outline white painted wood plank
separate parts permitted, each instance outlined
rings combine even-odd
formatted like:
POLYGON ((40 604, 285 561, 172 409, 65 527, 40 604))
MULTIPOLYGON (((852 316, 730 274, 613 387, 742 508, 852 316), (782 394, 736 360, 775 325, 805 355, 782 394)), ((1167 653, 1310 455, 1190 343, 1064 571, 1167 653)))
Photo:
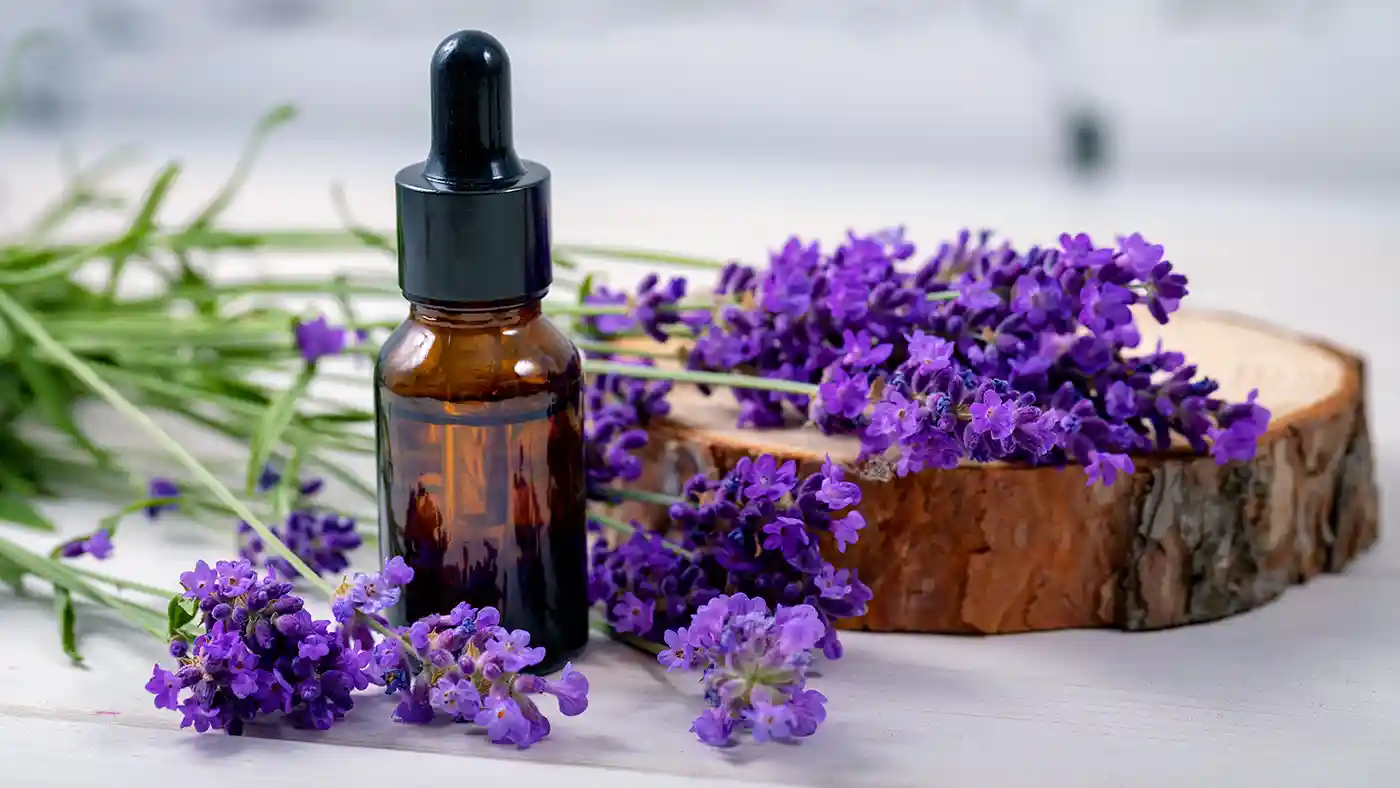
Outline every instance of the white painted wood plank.
POLYGON ((399 785, 507 785, 517 788, 683 788, 784 788, 784 784, 753 781, 734 782, 646 772, 606 771, 588 767, 531 764, 515 761, 264 739, 199 736, 152 727, 106 726, 48 716, 0 715, 0 786, 19 788, 99 786, 103 788, 143 788, 172 782, 226 784, 281 778, 303 786, 335 785, 339 788, 380 788, 399 785))

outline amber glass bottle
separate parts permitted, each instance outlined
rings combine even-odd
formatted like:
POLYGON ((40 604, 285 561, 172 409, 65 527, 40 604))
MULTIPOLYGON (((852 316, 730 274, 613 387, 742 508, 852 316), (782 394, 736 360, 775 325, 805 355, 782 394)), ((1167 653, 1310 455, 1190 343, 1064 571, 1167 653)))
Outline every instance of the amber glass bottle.
POLYGON ((429 157, 397 175, 400 284, 411 305, 409 317, 383 345, 376 370, 381 549, 386 555, 401 555, 416 572, 395 613, 402 621, 447 611, 460 602, 499 608, 505 627, 529 630, 533 644, 548 648, 548 661, 534 669, 550 672, 582 649, 588 638, 586 546, 580 355, 540 310, 550 282, 548 169, 515 156, 510 133, 508 60, 498 41, 483 33, 463 32, 445 39, 432 59, 433 141, 429 157))

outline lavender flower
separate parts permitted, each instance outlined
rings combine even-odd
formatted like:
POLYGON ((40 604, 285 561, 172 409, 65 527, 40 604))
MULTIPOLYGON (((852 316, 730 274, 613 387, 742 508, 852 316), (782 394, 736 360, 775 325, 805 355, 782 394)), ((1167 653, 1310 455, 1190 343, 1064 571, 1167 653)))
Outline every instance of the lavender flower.
MULTIPOLYGON (((299 499, 294 509, 281 524, 270 526, 273 533, 300 558, 320 574, 339 574, 349 566, 348 553, 362 545, 355 519, 321 509, 313 499, 323 486, 321 480, 314 478, 298 484, 299 499)), ((266 553, 263 542, 246 522, 240 522, 237 529, 240 539, 240 556, 256 566, 261 565, 276 569, 280 576, 295 577, 296 572, 285 559, 266 553)), ((266 491, 280 483, 280 474, 269 466, 264 468, 258 484, 259 490, 266 491)))
POLYGON ((680 313, 674 308, 685 296, 688 281, 681 277, 672 278, 663 286, 658 275, 649 273, 639 284, 635 296, 600 286, 584 295, 583 303, 604 306, 631 306, 630 315, 600 315, 586 318, 584 324, 594 332, 605 336, 627 334, 638 328, 658 341, 664 342, 669 338, 664 326, 686 323, 693 326, 708 322, 709 316, 706 312, 680 313))
POLYGON ((370 653, 342 640, 329 621, 313 620, 302 599, 292 594, 292 584, 279 580, 273 572, 259 578, 248 561, 220 561, 212 569, 204 560, 180 577, 187 598, 198 600, 202 632, 190 642, 172 642, 171 653, 178 661, 174 671, 156 665, 146 689, 154 695, 156 707, 182 712, 181 727, 193 727, 198 733, 218 728, 232 735, 240 735, 245 724, 259 716, 281 712, 297 727, 327 729, 353 707, 352 692, 369 686, 370 653))
POLYGON ((522 630, 508 631, 499 626, 500 614, 493 608, 474 609, 462 603, 447 615, 430 615, 375 646, 367 671, 370 681, 385 688, 386 693, 402 696, 393 716, 399 723, 424 724, 441 714, 458 723, 473 723, 485 728, 491 742, 526 748, 547 736, 552 728, 532 697, 543 694, 554 695, 564 716, 580 715, 587 707, 588 682, 570 663, 556 681, 519 672, 540 663, 546 657, 544 648, 529 646, 530 635, 522 630))
POLYGON ((319 316, 313 320, 296 322, 293 331, 296 344, 304 359, 309 363, 314 363, 324 357, 343 352, 352 339, 357 339, 359 335, 343 327, 329 324, 324 316, 319 316))
MULTIPOLYGON (((1162 248, 1135 234, 1119 238, 1117 247, 1099 247, 1087 234, 1061 235, 1059 249, 1032 248, 1022 252, 963 231, 955 242, 942 244, 931 259, 911 266, 915 249, 898 230, 866 236, 851 235, 828 254, 815 244, 790 239, 762 270, 731 263, 713 290, 716 307, 711 322, 699 323, 687 363, 692 370, 729 371, 812 383, 820 389, 816 398, 735 389, 740 426, 778 426, 807 415, 825 432, 860 436, 869 476, 951 467, 963 459, 1091 466, 1099 454, 1119 455, 1164 448, 1178 434, 1200 453, 1211 451, 1220 463, 1250 458, 1268 414, 1252 401, 1235 406, 1212 397, 1215 385, 1170 352, 1134 353, 1141 340, 1134 309, 1144 307, 1158 322, 1167 322, 1187 293, 1187 279, 1174 271, 1162 248)), ((1091 472, 1107 483, 1119 473, 1109 473, 1091 472)))
POLYGON ((656 382, 611 375, 591 375, 585 395, 587 422, 585 428, 586 471, 590 488, 620 479, 626 481, 635 480, 641 474, 641 460, 637 453, 648 443, 645 428, 653 418, 667 415, 670 406, 665 399, 671 388, 670 382, 656 382))
POLYGON ((589 598, 602 604, 611 627, 658 644, 666 632, 686 626, 693 612, 718 595, 739 592, 775 605, 809 605, 823 626, 819 644, 829 658, 838 658, 842 651, 833 620, 863 614, 872 594, 853 572, 843 570, 837 585, 835 568, 821 557, 820 544, 825 537, 842 549, 857 541, 865 520, 850 508, 860 502, 860 487, 843 480, 843 471, 828 459, 821 471, 799 480, 792 464, 779 465, 770 455, 741 461, 718 481, 699 475, 687 483, 685 500, 670 507, 675 538, 687 553, 680 556, 661 534, 637 533, 615 547, 600 539, 594 546, 589 598))
POLYGON ((85 538, 72 539, 62 544, 58 549, 58 555, 64 558, 74 558, 84 555, 89 555, 99 560, 104 560, 111 555, 113 548, 109 533, 104 529, 98 529, 85 538))
POLYGON ((728 746, 737 731, 748 729, 756 742, 788 740, 812 735, 825 719, 825 696, 805 686, 813 650, 825 629, 816 610, 809 605, 779 606, 772 614, 764 600, 738 594, 715 597, 695 612, 689 627, 665 633, 669 648, 657 658, 670 669, 703 669, 704 695, 712 708, 698 716, 689 729, 703 741, 714 746, 728 746))
MULTIPOLYGON (((180 489, 176 483, 166 477, 154 477, 149 480, 148 489, 148 498, 153 499, 174 499, 180 497, 180 489)), ((151 520, 155 520, 162 512, 178 510, 179 506, 176 502, 153 504, 144 508, 144 515, 151 520)))
POLYGON ((613 626, 618 632, 644 634, 651 631, 655 615, 655 603, 650 600, 643 601, 630 591, 623 593, 619 601, 613 605, 611 612, 611 620, 613 626))
POLYGON ((378 573, 356 573, 350 577, 344 578, 334 591, 332 598, 332 612, 337 622, 350 623, 356 611, 374 617, 397 604, 401 593, 401 587, 411 582, 415 572, 398 556, 394 556, 387 561, 383 571, 378 573))
POLYGON ((700 565, 668 548, 662 536, 639 530, 615 548, 602 538, 594 543, 590 571, 589 595, 592 602, 602 604, 609 623, 618 631, 634 634, 646 640, 659 642, 666 629, 682 626, 695 608, 717 595, 700 565))

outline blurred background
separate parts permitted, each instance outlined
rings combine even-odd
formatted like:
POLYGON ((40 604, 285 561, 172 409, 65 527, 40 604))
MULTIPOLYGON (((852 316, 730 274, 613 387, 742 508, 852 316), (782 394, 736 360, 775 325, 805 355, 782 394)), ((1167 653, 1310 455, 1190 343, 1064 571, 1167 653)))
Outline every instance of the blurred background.
POLYGON ((0 51, 31 30, 47 34, 23 61, 15 117, 0 133, 0 232, 18 227, 41 199, 63 187, 62 151, 85 161, 125 143, 137 143, 146 156, 125 183, 139 191, 161 160, 179 156, 187 166, 176 193, 193 206, 219 185, 256 118, 277 102, 294 103, 302 115, 278 134, 229 220, 237 225, 335 225, 329 185, 339 181, 364 224, 392 226, 392 173, 427 152, 427 59, 443 35, 468 26, 495 32, 513 56, 518 148, 555 171, 556 238, 756 256, 791 233, 824 236, 903 223, 927 245, 965 225, 992 227, 1025 243, 1051 241, 1063 230, 1147 234, 1193 277, 1192 304, 1257 314, 1358 345, 1400 330, 1387 305, 1400 277, 1384 257, 1400 243, 1400 0, 422 0, 0 0, 0 51), (1318 310, 1316 289, 1303 280, 1331 270, 1334 298, 1355 300, 1351 309, 1318 310))
POLYGON ((24 74, 18 121, 37 138, 161 141, 176 145, 242 136, 251 119, 273 101, 293 101, 306 111, 292 137, 336 146, 419 149, 424 135, 426 54, 445 33, 464 26, 489 29, 509 46, 516 67, 519 144, 535 156, 624 152, 789 160, 795 167, 836 160, 877 168, 966 169, 985 174, 1033 169, 1142 179, 1217 178, 1327 187, 1396 187, 1400 173, 1400 3, 1383 0, 673 0, 416 0, 407 3, 340 0, 0 0, 0 47, 25 31, 42 28, 51 34, 24 74))

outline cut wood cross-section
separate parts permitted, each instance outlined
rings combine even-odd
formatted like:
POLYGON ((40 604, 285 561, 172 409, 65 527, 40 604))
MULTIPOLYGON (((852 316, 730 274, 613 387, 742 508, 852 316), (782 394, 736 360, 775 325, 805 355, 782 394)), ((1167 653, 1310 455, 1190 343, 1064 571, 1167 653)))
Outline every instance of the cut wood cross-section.
MULTIPOLYGON (((998 633, 1090 627, 1148 630, 1213 620, 1260 606, 1320 572, 1338 572, 1378 538, 1378 504, 1366 415, 1362 359, 1322 342, 1229 315, 1183 312, 1165 326, 1141 320, 1146 349, 1159 338, 1221 384, 1220 396, 1240 402, 1253 387, 1274 417, 1253 461, 1222 466, 1185 451, 1135 458, 1137 472, 1111 487, 1087 486, 1083 470, 970 464, 881 482, 860 480, 866 529, 844 554, 825 544, 825 554, 838 567, 854 567, 875 594, 866 616, 841 622, 844 628, 883 631, 998 633)), ((735 427, 736 406, 725 391, 710 397, 681 386, 671 395, 672 415, 653 425, 645 475, 635 486, 673 493, 695 472, 723 472, 741 457, 768 453, 798 462, 802 474, 817 471, 825 457, 850 464, 858 454, 857 440, 823 435, 812 429, 759 430, 735 427)), ((625 515, 655 518, 645 505, 627 504, 625 515)))

